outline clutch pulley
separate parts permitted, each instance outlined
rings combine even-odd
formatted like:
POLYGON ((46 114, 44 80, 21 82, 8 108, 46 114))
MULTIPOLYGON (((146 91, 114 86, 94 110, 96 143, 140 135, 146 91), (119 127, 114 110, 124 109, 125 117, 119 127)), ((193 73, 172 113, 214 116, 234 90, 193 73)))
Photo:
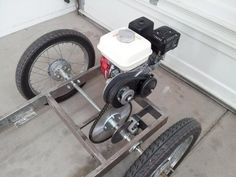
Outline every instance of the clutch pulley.
POLYGON ((104 100, 107 104, 111 104, 113 107, 118 108, 128 103, 132 100, 137 96, 144 97, 148 96, 156 86, 157 82, 157 81, 153 76, 152 74, 143 74, 136 76, 134 72, 129 72, 131 73, 123 73, 118 75, 111 79, 111 80, 107 85, 104 90, 103 95, 104 100))

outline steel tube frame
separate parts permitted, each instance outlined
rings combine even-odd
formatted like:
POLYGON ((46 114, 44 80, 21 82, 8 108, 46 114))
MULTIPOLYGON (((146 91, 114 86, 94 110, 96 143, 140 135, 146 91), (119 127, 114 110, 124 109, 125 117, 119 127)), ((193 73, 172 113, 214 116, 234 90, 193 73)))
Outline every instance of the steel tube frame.
POLYGON ((97 168, 87 175, 86 177, 99 177, 103 175, 123 159, 130 153, 133 147, 138 143, 143 142, 152 135, 166 123, 168 118, 148 99, 142 99, 138 98, 134 100, 143 108, 136 114, 142 117, 148 113, 154 117, 155 121, 151 125, 147 125, 147 126, 142 132, 137 135, 129 142, 124 145, 120 150, 110 157, 107 160, 96 147, 82 131, 82 129, 88 125, 96 119, 98 113, 88 119, 80 125, 76 125, 72 118, 67 114, 56 100, 56 98, 60 96, 68 90, 68 88, 72 88, 71 82, 77 83, 78 79, 80 83, 84 83, 97 76, 100 74, 99 68, 100 67, 96 66, 84 73, 74 77, 64 82, 59 86, 53 88, 48 91, 37 96, 28 101, 14 111, 1 117, 0 118, 0 132, 6 128, 12 125, 20 126, 36 117, 37 117, 39 110, 48 105, 56 112, 59 117, 90 155, 94 157, 100 164, 97 168))

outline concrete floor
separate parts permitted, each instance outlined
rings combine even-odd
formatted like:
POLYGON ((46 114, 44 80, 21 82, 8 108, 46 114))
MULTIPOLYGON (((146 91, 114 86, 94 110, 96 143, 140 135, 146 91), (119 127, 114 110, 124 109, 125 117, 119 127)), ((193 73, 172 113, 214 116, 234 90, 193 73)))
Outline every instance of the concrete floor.
MULTIPOLYGON (((236 150, 236 116, 212 100, 178 79, 164 70, 160 68, 155 71, 158 82, 157 88, 150 98, 160 109, 165 111, 169 116, 169 122, 161 131, 170 125, 184 117, 194 117, 201 122, 203 131, 199 140, 190 154, 182 163, 173 176, 176 177, 184 177, 188 176, 199 177, 235 177, 236 150)), ((5 131, 0 134, 0 176, 3 177, 76 177, 85 176, 85 174, 96 166, 96 162, 85 152, 81 146, 53 112, 45 108, 40 116, 36 119, 18 129, 13 127, 5 131)), ((18 92, 15 85, 15 68, 20 57, 27 46, 40 36, 45 33, 56 29, 67 28, 75 29, 85 34, 92 42, 95 47, 99 39, 104 32, 75 13, 70 14, 42 23, 10 35, 0 39, 1 76, 0 77, 1 82, 0 87, 0 114, 4 114, 14 109, 25 101, 18 92)), ((81 121, 97 112, 78 94, 62 104, 66 111, 73 117, 76 122, 81 121)), ((104 78, 98 77, 85 85, 86 92, 101 106, 104 104, 102 100, 101 95, 104 85, 104 78)), ((121 177, 131 164, 137 158, 137 154, 132 154, 110 171, 105 177, 121 177)), ((99 148, 104 152, 108 152, 113 148, 108 142, 99 148)), ((158 136, 159 132, 149 140, 150 142, 158 136)), ((99 55, 98 50, 96 52, 97 58, 99 55)))

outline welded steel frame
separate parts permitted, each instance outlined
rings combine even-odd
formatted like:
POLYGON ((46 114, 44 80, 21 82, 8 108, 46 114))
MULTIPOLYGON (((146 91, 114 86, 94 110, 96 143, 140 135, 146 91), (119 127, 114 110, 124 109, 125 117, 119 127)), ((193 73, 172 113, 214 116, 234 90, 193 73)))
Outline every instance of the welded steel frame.
POLYGON ((119 150, 113 155, 106 159, 102 154, 96 147, 82 131, 82 129, 88 125, 96 119, 98 113, 79 125, 75 124, 75 123, 72 119, 64 110, 56 100, 57 97, 68 91, 68 88, 72 88, 70 81, 81 81, 79 83, 84 83, 97 76, 100 75, 99 66, 95 66, 86 72, 74 77, 70 80, 64 82, 60 85, 49 90, 49 91, 42 93, 27 101, 26 103, 19 107, 14 111, 1 117, 0 118, 0 132, 9 127, 13 125, 18 127, 24 124, 38 116, 38 111, 44 107, 49 106, 54 110, 63 122, 73 134, 76 138, 90 155, 99 161, 99 166, 85 177, 98 177, 102 176, 123 159, 130 153, 132 148, 138 143, 143 142, 152 135, 159 129, 167 122, 167 116, 160 111, 150 100, 138 98, 134 100, 143 108, 137 113, 141 117, 148 113, 156 119, 151 125, 149 125, 137 135, 129 142, 127 143, 119 150))

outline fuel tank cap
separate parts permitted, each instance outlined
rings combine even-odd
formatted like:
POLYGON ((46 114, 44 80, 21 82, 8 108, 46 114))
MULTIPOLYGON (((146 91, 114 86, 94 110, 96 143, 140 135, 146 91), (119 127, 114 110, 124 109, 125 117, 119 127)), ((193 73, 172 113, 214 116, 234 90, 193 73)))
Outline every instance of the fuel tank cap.
POLYGON ((117 39, 121 42, 124 43, 130 43, 134 41, 135 39, 135 33, 132 31, 128 29, 122 29, 118 31, 117 39))

